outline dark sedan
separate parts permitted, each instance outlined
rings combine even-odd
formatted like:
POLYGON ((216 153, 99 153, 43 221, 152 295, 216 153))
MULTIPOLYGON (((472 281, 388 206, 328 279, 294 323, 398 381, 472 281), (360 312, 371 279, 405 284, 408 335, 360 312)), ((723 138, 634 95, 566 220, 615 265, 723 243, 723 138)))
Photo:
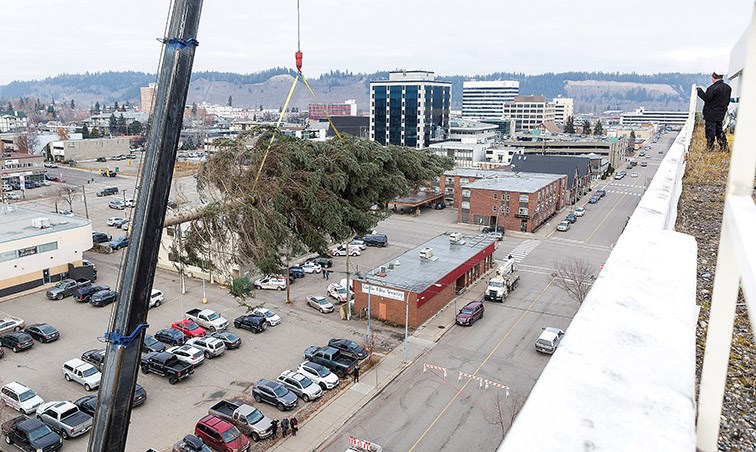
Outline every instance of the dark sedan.
POLYGON ((116 301, 117 297, 117 292, 109 290, 102 290, 92 295, 89 302, 92 306, 101 307, 105 306, 112 303, 116 301))
POLYGON ((92 295, 100 291, 106 290, 110 290, 110 287, 107 285, 90 285, 88 286, 80 287, 73 292, 73 296, 77 301, 82 302, 89 302, 92 295))
POLYGON ((85 352, 80 356, 82 360, 95 366, 98 370, 102 371, 102 367, 104 362, 106 349, 93 349, 85 352))
MULTIPOLYGON (((94 417, 98 399, 98 395, 89 395, 77 399, 74 403, 81 411, 93 417, 94 417)), ((145 402, 147 397, 147 393, 141 385, 136 384, 132 406, 133 407, 139 406, 145 402)))
POLYGON ((568 214, 565 219, 571 223, 575 223, 577 220, 577 216, 573 214, 568 214))
POLYGON ((168 328, 157 331, 154 336, 155 339, 168 345, 174 346, 177 345, 183 345, 186 341, 186 335, 179 330, 172 328, 168 328))
POLYGON ((52 342, 59 339, 60 335, 59 331, 52 326, 46 323, 35 323, 28 326, 24 331, 28 334, 34 339, 42 343, 47 343, 52 342))
POLYGON ((344 354, 350 357, 361 360, 367 357, 367 351, 361 346, 355 342, 347 339, 339 339, 336 338, 329 340, 328 345, 339 350, 344 354))
POLYGON ((227 349, 235 349, 240 347, 242 341, 240 337, 230 332, 215 332, 209 336, 221 340, 225 344, 227 349))
POLYGON ((20 332, 13 332, 0 336, 0 346, 8 348, 17 353, 18 352, 32 348, 34 344, 32 337, 28 333, 20 332))
POLYGON ((296 394, 288 390, 285 386, 273 381, 265 379, 260 379, 252 389, 254 400, 258 402, 262 401, 277 407, 281 411, 292 409, 297 406, 298 398, 296 394))
POLYGON ((166 349, 166 345, 153 337, 153 336, 146 334, 143 341, 143 346, 142 351, 143 353, 154 352, 164 352, 166 349))

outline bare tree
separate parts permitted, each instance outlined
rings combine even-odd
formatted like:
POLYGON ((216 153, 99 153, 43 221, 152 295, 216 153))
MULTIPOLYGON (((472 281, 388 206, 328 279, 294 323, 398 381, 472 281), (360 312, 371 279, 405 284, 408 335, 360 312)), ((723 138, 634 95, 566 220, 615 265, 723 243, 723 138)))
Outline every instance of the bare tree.
POLYGON ((78 187, 70 185, 61 185, 57 187, 56 198, 64 202, 69 205, 69 210, 73 212, 72 204, 76 197, 78 189, 78 187))
POLYGON ((65 128, 61 127, 56 128, 56 132, 60 140, 64 141, 69 140, 69 136, 65 128))
POLYGON ((19 153, 28 154, 33 154, 35 147, 39 144, 39 139, 36 133, 31 131, 27 131, 18 136, 17 140, 18 150, 19 153))
POLYGON ((499 426, 501 430, 501 440, 503 441, 507 433, 511 427, 516 417, 524 405, 525 398, 510 391, 509 395, 498 389, 495 395, 494 418, 489 420, 490 424, 499 426))
POLYGON ((559 261, 554 264, 554 273, 552 273, 556 286, 567 292, 570 297, 579 303, 583 302, 587 295, 595 278, 594 273, 594 266, 584 259, 573 258, 559 261))

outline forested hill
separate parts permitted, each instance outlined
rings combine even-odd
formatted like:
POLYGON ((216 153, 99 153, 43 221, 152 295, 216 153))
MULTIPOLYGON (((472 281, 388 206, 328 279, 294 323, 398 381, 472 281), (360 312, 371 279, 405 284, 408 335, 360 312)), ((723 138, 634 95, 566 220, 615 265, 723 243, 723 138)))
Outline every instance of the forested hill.
MULTIPOLYGON (((436 79, 452 82, 452 109, 461 109, 463 82, 467 80, 516 80, 520 82, 520 93, 524 95, 543 95, 549 98, 560 96, 574 98, 577 112, 600 112, 606 110, 631 110, 641 106, 651 109, 682 110, 687 109, 692 84, 706 85, 709 77, 704 74, 678 73, 664 73, 647 75, 630 73, 578 72, 554 73, 535 75, 502 72, 475 76, 437 74, 436 79)), ((155 75, 139 72, 104 72, 100 73, 66 74, 35 81, 16 81, 6 85, 0 85, 0 105, 7 105, 9 100, 15 105, 20 98, 27 98, 33 105, 38 98, 41 103, 75 101, 77 105, 110 104, 114 102, 140 104, 139 88, 155 81, 155 75)), ((207 102, 226 105, 230 97, 235 107, 276 109, 282 106, 295 72, 285 68, 273 68, 250 74, 242 74, 223 72, 194 72, 187 102, 207 102)), ((291 105, 303 109, 313 102, 342 102, 350 98, 356 98, 359 110, 367 111, 369 95, 369 80, 388 79, 388 71, 369 74, 332 71, 309 81, 318 98, 314 100, 304 86, 296 90, 291 105)))

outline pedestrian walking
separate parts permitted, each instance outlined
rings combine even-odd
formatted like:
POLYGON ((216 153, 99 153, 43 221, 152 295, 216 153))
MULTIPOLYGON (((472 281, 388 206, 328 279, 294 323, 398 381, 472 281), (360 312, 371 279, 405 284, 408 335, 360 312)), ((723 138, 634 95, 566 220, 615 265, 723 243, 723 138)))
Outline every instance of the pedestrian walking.
POLYGON ((326 280, 329 280, 330 274, 333 273, 329 270, 326 270, 325 272, 325 276, 326 280))
POLYGON ((277 432, 278 428, 279 420, 274 418, 271 423, 272 433, 272 438, 276 438, 277 436, 277 432))
POLYGON ((328 271, 324 269, 321 273, 323 279, 327 279, 327 275, 328 271))
POLYGON ((296 418, 297 417, 292 416, 290 419, 290 426, 292 431, 292 435, 295 436, 296 436, 298 429, 298 422, 296 418))
POLYGON ((283 418, 283 419, 281 422, 282 433, 282 437, 286 437, 288 432, 289 424, 289 419, 287 418, 283 418))
POLYGON ((359 381, 359 370, 360 372, 359 366, 356 366, 353 372, 353 375, 354 383, 358 383, 359 381))
POLYGON ((704 91, 701 87, 697 87, 698 96, 704 101, 703 114, 705 122, 705 134, 707 142, 707 149, 711 151, 714 147, 715 138, 719 143, 721 150, 725 152, 729 150, 722 123, 727 112, 731 93, 731 87, 723 82, 723 75, 715 72, 711 76, 712 84, 704 91))

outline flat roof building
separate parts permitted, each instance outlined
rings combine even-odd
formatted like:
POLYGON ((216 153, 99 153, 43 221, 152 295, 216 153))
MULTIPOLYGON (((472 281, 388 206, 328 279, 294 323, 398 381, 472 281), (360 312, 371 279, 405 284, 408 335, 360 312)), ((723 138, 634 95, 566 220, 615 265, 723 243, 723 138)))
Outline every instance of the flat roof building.
POLYGON ((406 316, 408 320, 407 325, 414 328, 422 324, 453 300, 458 290, 470 286, 495 265, 493 257, 497 242, 488 236, 482 235, 442 234, 376 268, 354 280, 355 301, 354 306, 357 312, 367 312, 369 302, 371 317, 404 325, 406 316))
POLYGON ((30 289, 65 278, 73 266, 81 266, 84 252, 93 247, 91 220, 79 217, 68 217, 58 214, 19 207, 15 205, 0 205, 0 297, 30 289))
POLYGON ((684 125, 688 118, 688 111, 646 111, 644 107, 641 107, 633 113, 623 113, 620 117, 620 124, 625 125, 654 123, 659 125, 682 126, 684 125))

